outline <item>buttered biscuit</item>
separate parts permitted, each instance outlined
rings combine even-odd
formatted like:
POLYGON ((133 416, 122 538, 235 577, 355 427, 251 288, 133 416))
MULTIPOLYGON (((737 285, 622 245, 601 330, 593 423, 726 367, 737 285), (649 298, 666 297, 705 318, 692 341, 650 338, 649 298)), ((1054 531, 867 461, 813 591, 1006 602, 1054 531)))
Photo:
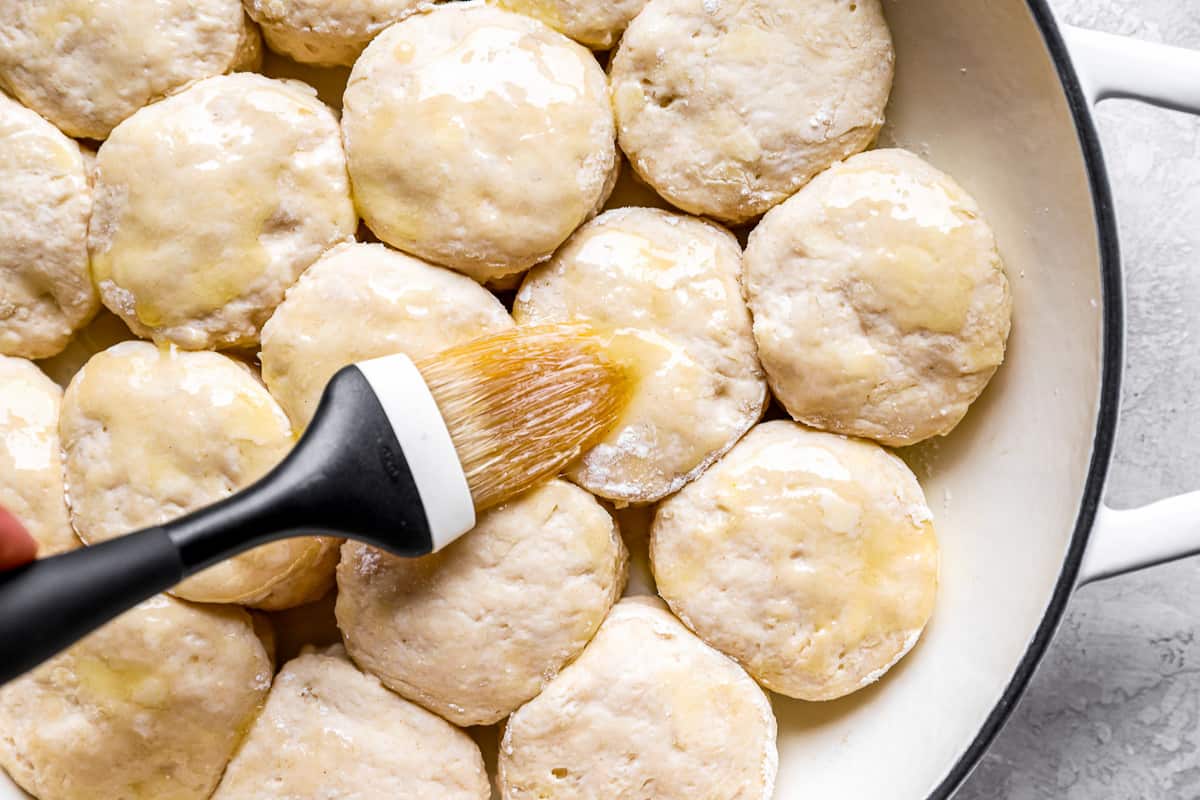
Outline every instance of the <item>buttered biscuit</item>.
POLYGON ((18 784, 35 797, 62 800, 95 800, 99 798, 170 798, 174 800, 207 800, 271 686, 272 665, 246 611, 230 607, 196 606, 161 594, 140 604, 34 670, 0 688, 0 764, 18 784))
POLYGON ((309 423, 326 383, 338 369, 353 362, 401 352, 418 359, 461 342, 513 326, 513 322, 497 298, 469 278, 378 244, 343 244, 329 251, 302 275, 262 330, 262 359, 264 381, 298 427, 309 423))
POLYGON ((611 62, 611 79, 620 143, 635 169, 669 201, 687 211, 737 223, 749 219, 778 204, 831 164, 868 147, 880 129, 893 78, 894 52, 879 0, 650 0, 628 28, 611 62))
POLYGON ((92 199, 80 146, 33 112, 0 93, 0 354, 43 359, 62 351, 73 332, 90 319, 100 305, 88 272, 87 229, 92 199))
POLYGON ((635 391, 619 423, 567 473, 570 478, 596 494, 623 503, 652 502, 680 488, 729 447, 759 419, 766 401, 766 384, 755 353, 750 318, 740 288, 741 251, 730 232, 704 221, 654 209, 624 208, 606 212, 579 230, 549 263, 529 272, 512 309, 519 325, 584 320, 607 334, 612 355, 626 364, 637 379, 635 391))
POLYGON ((826 700, 844 696, 876 680, 912 648, 932 613, 938 576, 938 551, 931 515, 918 482, 902 461, 873 443, 810 430, 787 420, 760 424, 699 479, 660 505, 651 529, 651 557, 658 590, 678 616, 704 640, 741 663, 764 687, 804 700, 826 700))
POLYGON ((39 557, 52 555, 79 547, 79 543, 72 528, 64 497, 64 480, 58 429, 62 390, 29 361, 0 355, 0 507, 12 513, 29 531, 37 542, 39 557))
MULTIPOLYGON (((76 530, 86 543, 95 543, 161 523, 222 499, 249 485, 281 461, 293 445, 292 429, 283 411, 245 365, 221 354, 162 349, 145 342, 123 342, 93 357, 75 377, 66 391, 60 424, 72 516, 76 530)), ((203 602, 236 602, 263 608, 280 608, 319 598, 330 587, 337 548, 336 539, 292 538, 261 546, 211 567, 179 584, 172 592, 180 597, 203 602)))
POLYGON ((500 7, 536 18, 552 28, 593 49, 606 50, 613 46, 630 21, 645 4, 646 0, 609 0, 605 2, 594 2, 590 0, 494 0, 500 7))
POLYGON ((374 36, 392 24, 414 12, 430 0, 245 0, 246 9, 252 18, 261 25, 266 44, 273 50, 300 62, 326 66, 351 65, 374 36))
POLYGON ((258 31, 244 13, 240 0, 86 0, 0 0, 0 84, 71 136, 104 140, 115 126, 142 107, 197 80, 238 69, 255 69, 261 61, 261 43, 258 31))
POLYGON ((337 121, 311 88, 297 82, 273 80, 259 75, 241 74, 211 78, 135 114, 115 129, 98 153, 95 203, 89 238, 93 275, 104 302, 139 335, 191 349, 253 345, 260 329, 296 278, 328 247, 351 236, 356 226, 337 121))
POLYGON ((879 150, 856 156, 826 172, 763 219, 751 235, 745 256, 747 287, 759 352, 774 394, 796 420, 820 428, 902 447, 952 431, 1003 361, 1011 314, 1011 293, 995 240, 975 201, 950 178, 906 150, 879 150))
POLYGON ((538 693, 550 678, 581 651, 596 631, 624 586, 626 553, 610 514, 583 490, 562 481, 552 481, 482 515, 474 529, 440 553, 417 559, 393 557, 360 543, 346 543, 338 573, 337 617, 347 648, 359 666, 379 676, 387 686, 459 725, 493 724, 538 693))
POLYGON ((402 21, 375 39, 355 64, 344 98, 344 134, 357 207, 371 230, 388 244, 465 273, 482 282, 518 272, 549 257, 571 232, 601 207, 615 180, 617 165, 614 124, 604 73, 590 52, 532 18, 476 3, 448 3, 402 21))

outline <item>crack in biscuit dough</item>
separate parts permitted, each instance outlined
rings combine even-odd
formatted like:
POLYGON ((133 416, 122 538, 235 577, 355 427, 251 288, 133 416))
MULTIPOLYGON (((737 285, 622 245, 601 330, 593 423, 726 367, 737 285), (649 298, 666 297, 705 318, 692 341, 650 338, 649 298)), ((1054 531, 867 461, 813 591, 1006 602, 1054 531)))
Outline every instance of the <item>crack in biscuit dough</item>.
POLYGON ((496 297, 469 278, 378 244, 341 244, 324 255, 301 276, 263 329, 261 357, 265 382, 298 427, 308 425, 326 383, 340 367, 359 361, 402 352, 413 358, 421 358, 470 339, 511 328, 514 322, 496 297))
POLYGON ((195 606, 161 594, 135 607, 29 673, 0 688, 0 763, 19 785, 35 797, 62 800, 120 799, 125 800, 206 800, 271 686, 272 664, 245 611, 233 607, 195 606))
POLYGON ((864 153, 834 167, 766 216, 750 236, 745 256, 746 282, 759 352, 775 396, 795 419, 815 427, 904 447, 952 431, 1004 360, 1012 304, 1008 280, 992 233, 975 201, 949 177, 907 151, 892 149, 864 153))
POLYGON ((377 679, 356 669, 341 646, 318 652, 309 650, 285 665, 276 677, 264 707, 227 770, 212 800, 297 800, 301 798, 351 798, 361 800, 490 800, 491 789, 478 746, 464 733, 433 714, 389 692, 377 679))
POLYGON ((88 322, 100 305, 90 277, 86 238, 92 198, 81 147, 35 113, 0 93, 0 354, 40 359, 53 356, 66 346, 73 332, 88 322))
POLYGON ((356 223, 337 120, 310 87, 297 82, 240 74, 212 78, 140 111, 117 127, 100 149, 97 161, 96 198, 89 236, 93 275, 104 303, 141 336, 193 349, 245 346, 256 343, 260 329, 299 274, 330 246, 353 235, 356 223))
POLYGON ((358 543, 346 543, 338 570, 337 617, 347 648, 359 666, 379 676, 388 687, 461 726, 496 723, 539 692, 591 639, 625 586, 627 554, 612 517, 592 496, 569 483, 555 480, 485 513, 473 530, 441 552, 417 559, 395 557, 358 543))
POLYGON ((676 620, 655 599, 639 598, 620 601, 580 657, 553 680, 543 693, 515 712, 507 722, 500 748, 498 775, 502 800, 611 800, 615 798, 686 800, 721 798, 728 800, 770 800, 777 772, 776 721, 766 695, 737 664, 702 642, 676 620))
POLYGON ((146 105, 195 81, 237 69, 257 69, 261 62, 261 40, 257 29, 247 18, 238 0, 0 0, 0 83, 26 105, 34 109, 71 136, 104 140, 115 126, 146 105))
POLYGON ((65 498, 65 487, 58 429, 62 390, 35 365, 27 360, 0 355, 0 506, 16 516, 37 541, 39 558, 75 549, 80 544, 71 525, 65 498))
POLYGON ((596 50, 607 50, 614 45, 630 21, 644 6, 647 0, 608 0, 602 3, 591 0, 494 0, 494 4, 502 8, 532 17, 586 46, 596 50))
POLYGON ((262 28, 263 35, 270 49, 300 62, 324 66, 351 66, 370 41, 385 28, 431 4, 425 0, 245 0, 246 11, 262 28))
POLYGON ((566 474, 592 493, 622 503, 653 502, 679 489, 728 448, 761 417, 767 399, 766 384, 757 359, 749 318, 740 287, 741 251, 730 232, 705 221, 653 209, 625 208, 606 212, 579 230, 549 263, 529 271, 512 309, 519 325, 583 320, 605 334, 611 355, 626 365, 638 383, 619 423, 566 474))
MULTIPOLYGON (((283 411, 245 365, 218 353, 182 351, 141 342, 123 342, 93 357, 74 378, 65 393, 60 423, 70 507, 75 528, 86 543, 105 541, 141 528, 158 525, 225 498, 252 483, 281 461, 293 444, 292 429, 283 411)), ((204 602, 236 602, 261 608, 280 608, 317 599, 331 587, 338 540, 318 537, 287 539, 258 547, 211 567, 179 584, 171 592, 182 598, 204 602)))
POLYGON ((670 202, 684 210, 734 223, 743 222, 778 204, 831 164, 867 148, 880 130, 893 76, 895 56, 879 0, 651 0, 629 26, 611 62, 611 81, 621 147, 638 173, 670 202))
POLYGON ((612 189, 617 172, 614 122, 604 73, 590 52, 534 19, 476 3, 449 3, 404 20, 377 37, 354 66, 344 98, 343 129, 356 203, 369 228, 387 244, 465 273, 482 282, 520 271, 547 258, 580 224, 597 212, 612 189))
POLYGON ((938 578, 938 549, 930 510, 915 477, 900 459, 872 443, 806 429, 787 420, 760 424, 709 471, 659 507, 651 529, 651 558, 658 590, 681 620, 710 644, 740 662, 765 688, 805 700, 830 700, 849 694, 877 680, 914 646, 933 611, 938 578))

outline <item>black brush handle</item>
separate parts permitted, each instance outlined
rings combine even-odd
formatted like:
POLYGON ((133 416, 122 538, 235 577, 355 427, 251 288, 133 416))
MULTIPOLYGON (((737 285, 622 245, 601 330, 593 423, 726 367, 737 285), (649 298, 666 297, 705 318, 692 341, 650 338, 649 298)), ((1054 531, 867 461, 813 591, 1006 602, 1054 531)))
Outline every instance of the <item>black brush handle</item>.
POLYGON ((37 562, 0 575, 0 684, 17 677, 138 603, 168 588, 202 569, 258 545, 293 536, 320 534, 348 536, 405 556, 429 554, 433 546, 427 518, 410 469, 385 412, 366 378, 356 367, 346 367, 333 377, 304 436, 282 463, 252 486, 222 501, 165 524, 37 562))
POLYGON ((0 684, 19 676, 109 620, 156 593, 169 588, 182 579, 186 571, 177 548, 164 528, 151 528, 127 536, 38 561, 12 571, 0 573, 0 684))

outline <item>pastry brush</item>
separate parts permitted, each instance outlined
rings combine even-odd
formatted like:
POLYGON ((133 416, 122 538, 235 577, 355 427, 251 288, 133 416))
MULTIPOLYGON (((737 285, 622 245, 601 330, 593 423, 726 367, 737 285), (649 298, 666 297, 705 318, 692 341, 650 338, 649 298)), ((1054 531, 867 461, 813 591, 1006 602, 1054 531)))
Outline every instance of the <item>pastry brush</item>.
POLYGON ((400 354, 360 362, 337 371, 326 387, 314 417, 293 450, 275 469, 243 491, 168 523, 46 559, 0 575, 0 684, 21 674, 132 606, 205 568, 248 549, 286 537, 323 534, 356 539, 405 557, 438 551, 474 526, 476 512, 506 500, 561 470, 616 422, 627 397, 626 375, 584 326, 523 327, 469 342, 415 362, 400 354))

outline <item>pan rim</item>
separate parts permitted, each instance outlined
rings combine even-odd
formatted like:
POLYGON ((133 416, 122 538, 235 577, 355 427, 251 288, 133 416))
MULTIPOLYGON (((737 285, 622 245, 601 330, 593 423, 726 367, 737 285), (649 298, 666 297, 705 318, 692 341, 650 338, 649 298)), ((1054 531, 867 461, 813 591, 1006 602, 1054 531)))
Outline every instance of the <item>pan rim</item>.
POLYGON ((948 800, 973 771, 1010 717, 1048 649, 1076 587, 1083 555, 1101 502, 1114 442, 1118 417, 1123 357, 1124 309, 1122 272, 1114 207, 1102 149, 1089 102, 1075 71, 1070 53, 1047 0, 1026 0, 1055 66, 1069 106, 1086 167, 1097 230, 1101 277, 1102 309, 1102 344, 1099 404, 1090 463, 1070 543, 1049 604, 1010 681, 966 750, 929 796, 927 800, 948 800))

